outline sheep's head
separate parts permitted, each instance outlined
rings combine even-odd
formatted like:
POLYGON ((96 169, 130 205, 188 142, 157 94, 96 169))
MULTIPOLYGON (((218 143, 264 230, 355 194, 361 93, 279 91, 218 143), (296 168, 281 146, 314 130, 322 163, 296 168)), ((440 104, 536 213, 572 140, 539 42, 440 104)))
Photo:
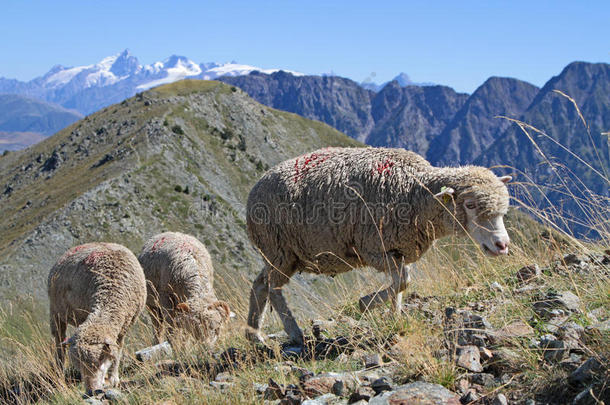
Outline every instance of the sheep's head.
POLYGON ((462 180, 456 187, 445 187, 434 196, 441 200, 451 200, 455 202, 455 216, 460 224, 454 224, 453 229, 458 233, 466 231, 485 253, 493 256, 504 255, 508 253, 509 238, 502 219, 507 212, 509 203, 509 197, 506 184, 511 180, 510 176, 497 177, 487 169, 470 167, 470 171, 474 175, 466 181, 462 180))
POLYGON ((228 304, 223 301, 216 301, 211 304, 206 305, 201 308, 192 308, 188 303, 181 303, 176 306, 176 312, 175 325, 185 330, 198 340, 202 341, 209 345, 213 345, 216 341, 223 327, 229 319, 231 312, 228 304))
POLYGON ((119 355, 119 350, 115 340, 108 334, 104 331, 95 331, 92 327, 87 330, 77 330, 75 334, 63 343, 69 347, 69 357, 74 366, 80 370, 81 374, 81 378, 85 386, 87 394, 103 388, 107 372, 113 361, 117 360, 119 355))

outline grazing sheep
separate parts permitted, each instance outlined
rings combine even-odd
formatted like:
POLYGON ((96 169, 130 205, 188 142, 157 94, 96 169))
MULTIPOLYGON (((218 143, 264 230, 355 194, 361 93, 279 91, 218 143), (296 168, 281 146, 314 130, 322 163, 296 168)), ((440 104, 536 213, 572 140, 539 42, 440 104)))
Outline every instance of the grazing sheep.
POLYGON ((109 385, 116 386, 119 382, 119 366, 125 335, 145 306, 146 294, 145 278, 141 267, 134 254, 123 246, 111 243, 90 243, 74 247, 66 252, 51 269, 48 278, 48 293, 50 301, 50 327, 55 340, 59 365, 63 368, 64 358, 64 346, 68 345, 70 358, 74 365, 79 368, 87 393, 103 388, 108 370, 110 369, 109 385), (69 339, 65 339, 67 323, 77 327, 74 333, 69 339))
POLYGON ((217 300, 213 287, 213 279, 214 271, 210 255, 204 245, 192 236, 174 232, 166 232, 155 236, 146 242, 138 258, 144 270, 148 289, 147 306, 151 313, 157 341, 160 344, 166 323, 172 328, 180 328, 186 330, 196 338, 212 345, 216 340, 222 327, 230 317, 230 309, 226 302, 217 300))
POLYGON ((303 343, 303 335, 287 305, 281 289, 297 271, 333 275, 364 266, 370 266, 389 275, 392 281, 388 288, 360 299, 360 308, 364 310, 392 298, 395 310, 399 309, 401 294, 409 281, 409 264, 417 261, 436 239, 451 234, 469 234, 487 254, 496 255, 507 254, 509 239, 502 220, 510 204, 506 184, 511 176, 498 177, 483 167, 470 166, 450 168, 433 167, 419 155, 402 149, 376 148, 327 148, 288 160, 269 170, 251 190, 247 204, 247 228, 250 239, 263 255, 266 265, 252 284, 248 322, 250 339, 261 341, 260 327, 269 300, 279 315, 288 334, 297 343, 303 343))

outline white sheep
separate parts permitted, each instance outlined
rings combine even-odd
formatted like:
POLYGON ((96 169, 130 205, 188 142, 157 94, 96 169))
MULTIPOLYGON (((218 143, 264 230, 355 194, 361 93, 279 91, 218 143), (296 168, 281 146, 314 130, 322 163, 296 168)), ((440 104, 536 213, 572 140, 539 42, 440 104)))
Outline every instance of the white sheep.
POLYGON ((141 266, 133 253, 121 245, 110 243, 90 243, 74 247, 66 252, 51 269, 48 278, 48 293, 50 301, 50 327, 56 343, 56 354, 59 365, 63 368, 64 358, 64 348, 68 346, 70 359, 75 366, 79 368, 87 393, 103 388, 109 370, 108 386, 116 386, 119 382, 119 366, 125 335, 145 306, 146 294, 145 278, 141 266), (68 324, 76 326, 76 330, 70 338, 66 340, 66 329, 68 324))
POLYGON ((214 271, 210 255, 204 245, 192 236, 175 232, 166 232, 155 236, 146 242, 138 258, 144 270, 148 288, 147 303, 153 322, 157 343, 160 343, 166 326, 170 326, 170 331, 176 328, 185 329, 196 338, 211 345, 215 342, 223 326, 229 318, 230 310, 227 303, 216 298, 213 286, 214 271))
POLYGON ((363 310, 392 298, 395 310, 399 308, 402 293, 409 281, 409 264, 417 261, 436 239, 451 234, 469 234, 486 253, 493 255, 507 254, 509 241, 503 222, 509 203, 506 184, 511 176, 498 177, 486 168, 473 166, 446 168, 433 167, 419 155, 402 149, 376 148, 326 148, 285 161, 265 173, 249 194, 247 205, 247 227, 250 240, 261 252, 266 264, 252 285, 248 321, 250 339, 263 341, 260 328, 268 300, 279 315, 290 338, 297 343, 303 343, 303 336, 280 290, 297 271, 333 275, 364 266, 370 266, 389 275, 392 281, 386 290, 361 298, 360 306, 363 310))

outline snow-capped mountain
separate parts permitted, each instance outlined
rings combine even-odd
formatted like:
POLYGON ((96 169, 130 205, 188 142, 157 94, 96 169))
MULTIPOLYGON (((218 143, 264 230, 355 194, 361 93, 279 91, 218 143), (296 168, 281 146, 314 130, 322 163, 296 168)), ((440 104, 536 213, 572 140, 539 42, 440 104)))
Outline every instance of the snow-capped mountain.
MULTIPOLYGON (((222 76, 236 76, 248 74, 253 71, 260 71, 264 73, 273 73, 280 69, 262 69, 252 66, 238 64, 234 62, 221 64, 215 63, 197 63, 185 57, 173 55, 166 59, 149 65, 143 65, 126 49, 119 54, 105 58, 96 64, 74 67, 55 66, 44 75, 27 82, 10 79, 0 78, 0 93, 19 94, 55 103, 70 109, 74 109, 84 114, 88 114, 106 106, 120 101, 141 91, 160 85, 188 78, 212 80, 222 76)), ((289 72, 295 75, 301 75, 297 72, 289 72)))
POLYGON ((429 82, 413 82, 407 73, 402 72, 396 76, 390 81, 380 84, 370 81, 362 82, 361 85, 362 87, 378 92, 389 83, 393 81, 397 81, 400 87, 413 86, 433 86, 437 84, 429 82))

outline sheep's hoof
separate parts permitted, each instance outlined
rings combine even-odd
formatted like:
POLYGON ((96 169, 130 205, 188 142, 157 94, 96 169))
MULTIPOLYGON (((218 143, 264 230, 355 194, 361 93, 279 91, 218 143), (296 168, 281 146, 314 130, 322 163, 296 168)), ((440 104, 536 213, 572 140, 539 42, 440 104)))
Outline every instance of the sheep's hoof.
POLYGON ((246 334, 246 338, 251 342, 255 344, 260 344, 265 345, 265 340, 261 332, 259 331, 247 331, 246 334))

